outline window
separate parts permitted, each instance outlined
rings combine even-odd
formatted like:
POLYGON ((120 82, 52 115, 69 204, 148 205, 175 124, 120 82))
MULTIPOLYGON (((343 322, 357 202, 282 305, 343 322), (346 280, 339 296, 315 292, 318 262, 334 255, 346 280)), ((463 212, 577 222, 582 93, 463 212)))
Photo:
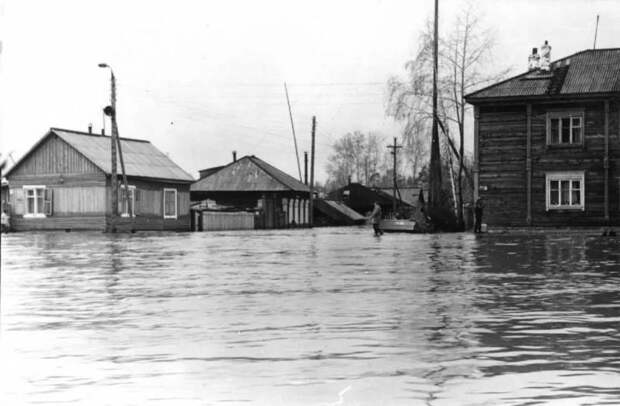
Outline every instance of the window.
POLYGON ((136 188, 132 185, 128 185, 129 193, 127 196, 129 198, 125 200, 125 196, 127 193, 125 187, 121 185, 121 196, 120 194, 121 202, 121 217, 135 217, 136 188))
POLYGON ((25 198, 25 210, 24 217, 45 217, 52 214, 52 190, 48 190, 45 186, 25 186, 23 187, 25 198))
POLYGON ((546 174, 546 210, 569 209, 576 209, 585 210, 585 191, 584 172, 555 172, 546 174))
POLYGON ((579 145, 583 144, 583 129, 584 115, 583 111, 575 111, 571 112, 552 112, 547 114, 547 145, 560 145, 564 146, 571 145, 579 145))
POLYGON ((164 189, 164 218, 168 218, 175 219, 177 218, 177 189, 164 189))

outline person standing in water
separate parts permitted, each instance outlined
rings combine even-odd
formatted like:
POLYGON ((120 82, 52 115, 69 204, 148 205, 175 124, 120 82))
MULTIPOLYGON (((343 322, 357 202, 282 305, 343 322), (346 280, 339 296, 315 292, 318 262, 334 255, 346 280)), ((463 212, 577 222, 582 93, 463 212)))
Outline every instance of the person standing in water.
POLYGON ((375 236, 379 236, 383 234, 383 232, 380 228, 380 223, 382 215, 382 211, 380 206, 378 202, 376 201, 375 200, 373 210, 369 217, 370 218, 372 223, 375 236))
POLYGON ((475 213, 475 223, 474 232, 477 233, 482 233, 481 229, 483 212, 484 205, 481 197, 476 202, 474 211, 475 213))

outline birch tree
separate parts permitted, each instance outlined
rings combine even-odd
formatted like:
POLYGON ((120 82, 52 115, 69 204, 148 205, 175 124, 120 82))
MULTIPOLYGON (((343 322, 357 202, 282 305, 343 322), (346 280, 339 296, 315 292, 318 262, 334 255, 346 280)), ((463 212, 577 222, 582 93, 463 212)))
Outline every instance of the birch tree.
MULTIPOLYGON (((479 88, 502 79, 509 73, 509 69, 496 71, 492 68, 493 48, 495 44, 493 33, 484 27, 482 18, 472 3, 467 2, 452 24, 450 33, 439 40, 439 125, 445 142, 458 163, 455 182, 456 213, 459 224, 464 225, 463 207, 464 199, 463 193, 464 175, 471 182, 470 177, 465 169, 464 151, 466 121, 471 119, 471 112, 464 99, 465 95, 479 88), (451 128, 458 136, 458 144, 451 135, 451 128)), ((433 28, 431 23, 427 22, 425 29, 420 35, 418 50, 414 58, 405 64, 407 78, 391 77, 388 82, 388 90, 389 96, 387 114, 405 123, 405 127, 424 124, 426 131, 415 134, 427 143, 430 138, 429 124, 432 120, 432 54, 433 28)))

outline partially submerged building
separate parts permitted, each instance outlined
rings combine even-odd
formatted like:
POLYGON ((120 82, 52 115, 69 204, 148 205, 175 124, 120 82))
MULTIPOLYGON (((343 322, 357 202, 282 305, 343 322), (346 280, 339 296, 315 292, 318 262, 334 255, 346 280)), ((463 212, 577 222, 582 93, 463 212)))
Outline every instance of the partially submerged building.
POLYGON ((193 221, 195 230, 260 229, 268 229, 298 227, 306 227, 310 225, 310 190, 308 186, 257 157, 248 155, 223 166, 200 170, 201 178, 191 185, 191 202, 204 202, 196 207, 193 221))
MULTIPOLYGON (((364 215, 371 212, 375 202, 379 203, 385 216, 392 216, 394 198, 391 189, 389 193, 381 188, 371 188, 359 183, 353 182, 329 193, 327 198, 341 202, 357 212, 364 215)), ((403 198, 402 193, 399 197, 397 193, 396 201, 398 209, 407 211, 411 211, 415 206, 403 198)))
POLYGON ((484 221, 491 226, 595 226, 620 225, 620 48, 585 50, 553 62, 549 61, 550 47, 545 43, 542 62, 535 48, 530 58, 530 70, 526 72, 467 95, 466 100, 474 106, 474 198, 482 197, 485 202, 484 221))
POLYGON ((114 181, 119 183, 118 201, 120 218, 116 219, 116 225, 119 229, 136 230, 189 230, 189 188, 194 179, 148 141, 125 138, 120 139, 129 188, 129 204, 125 204, 121 184, 120 163, 118 179, 111 179, 111 141, 109 136, 52 128, 5 174, 9 184, 9 200, 12 226, 16 231, 51 229, 75 230, 80 229, 105 230, 110 225, 112 211, 111 186, 114 181))

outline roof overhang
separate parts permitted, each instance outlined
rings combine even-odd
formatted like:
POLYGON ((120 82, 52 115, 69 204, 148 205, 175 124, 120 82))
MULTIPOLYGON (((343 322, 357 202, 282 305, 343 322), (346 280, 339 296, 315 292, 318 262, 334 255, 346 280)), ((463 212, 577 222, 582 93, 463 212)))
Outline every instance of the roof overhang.
POLYGON ((620 93, 616 92, 609 92, 607 93, 594 93, 576 94, 546 95, 521 96, 501 97, 475 98, 465 97, 466 102, 473 105, 492 104, 498 103, 507 104, 524 104, 533 102, 542 103, 549 103, 579 101, 600 101, 606 99, 620 99, 620 93))

